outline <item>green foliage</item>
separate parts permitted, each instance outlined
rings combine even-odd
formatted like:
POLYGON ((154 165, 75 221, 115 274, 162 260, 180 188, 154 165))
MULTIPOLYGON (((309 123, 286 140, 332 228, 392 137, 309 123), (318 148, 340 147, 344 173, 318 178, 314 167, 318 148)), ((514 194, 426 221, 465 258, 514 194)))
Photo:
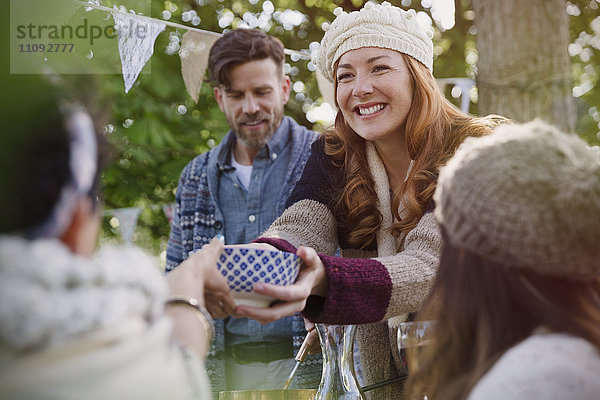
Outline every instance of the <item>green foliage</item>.
POLYGON ((600 2, 595 0, 590 1, 582 0, 568 2, 568 11, 570 16, 570 27, 572 44, 569 49, 573 61, 574 93, 577 97, 577 121, 576 132, 589 142, 596 145, 600 144, 600 2))

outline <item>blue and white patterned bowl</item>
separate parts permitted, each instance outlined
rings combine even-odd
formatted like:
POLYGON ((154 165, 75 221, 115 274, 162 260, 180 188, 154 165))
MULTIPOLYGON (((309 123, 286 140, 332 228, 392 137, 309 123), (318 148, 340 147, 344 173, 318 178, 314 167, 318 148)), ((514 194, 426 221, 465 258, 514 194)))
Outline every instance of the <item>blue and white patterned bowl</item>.
POLYGON ((267 307, 274 299, 270 297, 257 294, 252 291, 254 283, 263 282, 280 285, 287 285, 295 283, 300 267, 300 259, 293 253, 252 248, 232 247, 226 247, 217 261, 218 269, 227 280, 233 297, 237 305, 243 304, 259 307, 267 307))

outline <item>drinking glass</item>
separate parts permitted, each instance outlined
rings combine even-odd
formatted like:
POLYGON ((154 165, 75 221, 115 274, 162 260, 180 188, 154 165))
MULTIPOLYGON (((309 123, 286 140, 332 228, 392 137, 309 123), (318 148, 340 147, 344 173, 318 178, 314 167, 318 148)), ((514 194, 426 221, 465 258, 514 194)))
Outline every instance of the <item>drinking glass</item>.
MULTIPOLYGON (((434 339, 435 321, 413 321, 409 322, 403 322, 399 324, 397 334, 398 347, 403 359, 406 359, 406 351, 409 347, 416 357, 410 359, 412 363, 408 365, 409 373, 418 369, 422 351, 426 345, 433 343, 434 339)), ((427 400, 426 394, 422 399, 427 400)))
MULTIPOLYGON (((399 352, 403 352, 409 348, 416 348, 417 354, 417 361, 418 359, 418 355, 421 351, 422 347, 432 343, 434 338, 435 321, 413 321, 409 322, 403 322, 399 324, 397 334, 399 352)), ((412 367, 418 369, 418 365, 412 367)))

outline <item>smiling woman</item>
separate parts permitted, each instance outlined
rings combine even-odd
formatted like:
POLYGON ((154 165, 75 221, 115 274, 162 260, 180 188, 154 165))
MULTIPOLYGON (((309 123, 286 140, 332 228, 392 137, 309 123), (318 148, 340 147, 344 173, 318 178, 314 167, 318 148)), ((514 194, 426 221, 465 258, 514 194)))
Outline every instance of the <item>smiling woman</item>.
POLYGON ((380 154, 384 151, 397 154, 403 151, 403 141, 398 139, 404 137, 405 122, 412 103, 412 78, 402 55, 398 51, 373 47, 368 47, 349 51, 340 57, 335 77, 336 85, 336 100, 343 115, 349 126, 362 138, 374 142, 380 154))
MULTIPOLYGON (((439 90, 432 74, 433 50, 431 39, 418 25, 414 11, 406 11, 385 3, 381 5, 369 4, 360 11, 339 15, 323 37, 316 64, 323 75, 335 84, 336 100, 339 109, 334 127, 314 143, 302 177, 287 202, 287 209, 258 240, 286 251, 296 252, 308 266, 300 272, 297 283, 284 288, 266 285, 254 290, 284 301, 267 309, 238 307, 238 313, 267 322, 300 310, 311 321, 332 324, 361 324, 357 336, 366 385, 391 379, 406 371, 395 345, 395 327, 411 313, 419 310, 430 289, 438 265, 442 239, 433 215, 434 204, 432 198, 439 170, 466 137, 486 135, 503 118, 474 118, 462 112, 447 101, 439 90), (333 257, 338 249, 343 257, 333 257)), ((397 398, 401 387, 395 384, 372 392, 373 398, 397 398)))

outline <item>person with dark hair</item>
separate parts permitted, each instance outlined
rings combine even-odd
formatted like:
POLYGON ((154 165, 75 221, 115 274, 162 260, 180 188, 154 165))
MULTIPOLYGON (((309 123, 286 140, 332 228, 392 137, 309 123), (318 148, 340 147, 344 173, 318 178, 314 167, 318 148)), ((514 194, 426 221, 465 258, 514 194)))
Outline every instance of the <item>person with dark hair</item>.
MULTIPOLYGON (((259 30, 247 29, 234 29, 223 35, 210 50, 208 67, 215 98, 231 128, 218 146, 192 160, 182 172, 176 196, 176 204, 167 251, 167 270, 173 270, 194 251, 200 248, 216 235, 223 235, 226 244, 248 243, 259 236, 283 211, 286 200, 300 176, 317 134, 302 127, 290 118, 284 116, 284 107, 290 96, 290 79, 283 73, 284 47, 280 41, 259 30)), ((216 334, 206 366, 214 391, 249 389, 281 389, 294 365, 294 354, 298 351, 306 332, 302 317, 298 314, 263 326, 255 321, 244 318, 215 319, 216 334)), ((321 372, 320 356, 312 356, 303 363, 293 384, 297 388, 315 388, 318 384, 321 372)))
POLYGON ((17 101, 3 117, 4 131, 0 137, 0 191, 2 199, 0 216, 0 399, 211 399, 211 394, 203 362, 212 334, 212 320, 206 308, 215 309, 212 304, 205 304, 205 294, 230 313, 235 304, 227 291, 221 289, 227 282, 213 265, 223 246, 216 238, 202 253, 194 254, 165 279, 151 257, 133 247, 108 246, 94 254, 100 219, 99 189, 100 161, 97 138, 93 122, 86 110, 77 104, 64 102, 52 94, 57 88, 24 78, 13 78, 2 87, 17 101))
POLYGON ((435 196, 436 208, 435 213, 444 233, 444 245, 438 274, 430 297, 418 318, 436 320, 434 342, 419 352, 419 368, 411 372, 408 384, 409 398, 454 400, 537 399, 597 399, 600 392, 600 248, 600 156, 576 135, 563 133, 552 126, 537 120, 525 124, 501 126, 490 136, 465 142, 441 171, 435 196))
MULTIPOLYGON (((268 322, 300 310, 310 321, 333 324, 360 324, 356 333, 364 383, 369 385, 391 380, 404 372, 403 362, 394 343, 397 324, 419 310, 431 287, 437 268, 441 246, 441 235, 433 216, 433 196, 439 167, 447 161, 466 137, 487 135, 501 118, 475 118, 462 112, 445 99, 433 76, 433 45, 430 37, 420 27, 414 10, 405 11, 386 2, 380 5, 369 3, 359 11, 339 14, 324 35, 317 56, 317 65, 322 74, 333 83, 338 110, 334 127, 315 142, 301 179, 287 202, 285 211, 257 241, 301 256, 309 267, 301 271, 296 284, 284 287, 257 285, 254 290, 285 301, 264 309, 238 306, 236 314, 268 322), (343 257, 334 257, 338 248, 343 257)), ((373 398, 397 398, 401 389, 399 383, 369 392, 373 398)))

